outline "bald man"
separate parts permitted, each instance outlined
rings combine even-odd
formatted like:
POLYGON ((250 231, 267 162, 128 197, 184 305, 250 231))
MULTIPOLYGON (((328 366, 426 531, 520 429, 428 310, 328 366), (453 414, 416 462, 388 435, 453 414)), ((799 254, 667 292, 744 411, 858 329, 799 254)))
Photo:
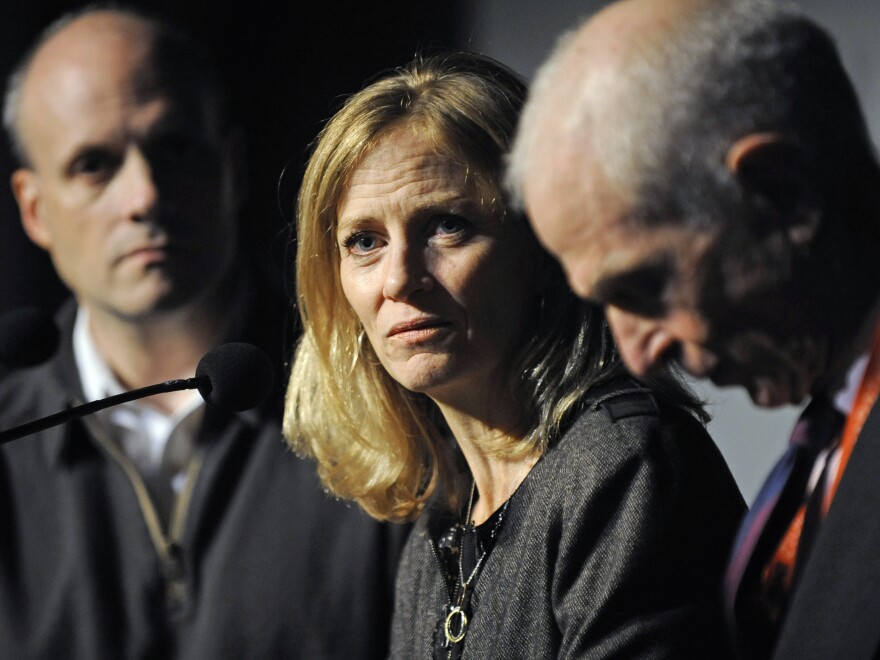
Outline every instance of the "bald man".
POLYGON ((696 376, 743 388, 763 407, 813 400, 788 452, 767 482, 740 534, 726 578, 729 614, 744 656, 791 658, 869 658, 880 645, 880 525, 880 408, 875 403, 880 384, 880 335, 877 330, 880 283, 880 172, 856 97, 829 35, 804 17, 777 4, 748 0, 627 0, 609 6, 565 38, 538 76, 510 160, 509 182, 524 203, 540 240, 560 259, 577 294, 603 305, 628 368, 640 376, 671 359, 696 376))
MULTIPOLYGON (((386 655, 393 575, 402 534, 324 496, 311 465, 289 454, 281 438, 278 396, 256 411, 232 413, 206 407, 198 394, 185 390, 129 404, 0 447, 0 658, 377 658, 386 655)), ((191 377, 202 355, 221 341, 245 340, 267 346, 275 356, 283 340, 271 304, 238 250, 239 206, 243 198, 239 136, 230 122, 217 72, 199 49, 170 26, 127 11, 91 8, 51 25, 9 80, 4 119, 22 165, 11 178, 26 235, 47 252, 74 297, 58 316, 64 339, 59 354, 47 365, 13 374, 0 381, 0 428, 9 428, 81 402, 172 379, 191 377)))

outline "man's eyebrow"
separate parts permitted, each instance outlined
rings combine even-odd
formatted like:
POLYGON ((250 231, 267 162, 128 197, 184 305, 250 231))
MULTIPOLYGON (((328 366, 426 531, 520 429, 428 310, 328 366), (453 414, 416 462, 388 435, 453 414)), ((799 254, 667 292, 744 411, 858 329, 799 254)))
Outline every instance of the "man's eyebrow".
POLYGON ((85 158, 89 157, 114 155, 114 150, 112 146, 99 141, 80 144, 67 155, 65 159, 60 162, 61 171, 66 175, 71 174, 78 162, 85 158))
POLYGON ((667 312, 665 293, 674 271, 668 259, 660 259, 623 271, 604 276, 595 284, 594 297, 603 304, 611 305, 643 317, 658 318, 664 316, 667 312))

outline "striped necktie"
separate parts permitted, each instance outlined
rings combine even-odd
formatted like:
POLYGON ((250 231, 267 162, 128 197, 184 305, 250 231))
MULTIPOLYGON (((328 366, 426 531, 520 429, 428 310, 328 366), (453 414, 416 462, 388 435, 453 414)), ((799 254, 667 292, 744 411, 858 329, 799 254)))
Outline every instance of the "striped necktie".
MULTIPOLYGON (((725 606, 729 624, 742 654, 747 658, 765 658, 770 656, 791 585, 767 584, 767 564, 779 561, 778 549, 785 538, 794 536, 795 545, 809 494, 810 477, 818 458, 836 438, 844 419, 825 396, 816 396, 806 408, 795 426, 786 451, 770 473, 739 530, 724 581, 725 606)), ((794 567, 789 566, 788 575, 792 574, 794 567)))

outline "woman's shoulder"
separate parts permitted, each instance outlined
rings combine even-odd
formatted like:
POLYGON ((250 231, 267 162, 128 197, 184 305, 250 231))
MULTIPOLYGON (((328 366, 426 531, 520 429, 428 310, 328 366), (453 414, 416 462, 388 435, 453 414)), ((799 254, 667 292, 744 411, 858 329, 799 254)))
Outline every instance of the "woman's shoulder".
POLYGON ((630 380, 613 382, 592 394, 588 403, 559 440, 550 447, 534 472, 531 487, 535 503, 542 502, 548 517, 560 516, 564 527, 576 527, 575 519, 591 519, 596 511, 636 509, 635 517, 643 517, 647 511, 659 512, 665 509, 693 510, 694 502, 709 502, 720 518, 729 519, 732 530, 744 507, 741 494, 722 455, 702 424, 688 410, 667 403, 637 382, 630 380))
POLYGON ((557 441, 552 444, 545 457, 546 462, 554 464, 553 470, 556 474, 589 475, 611 478, 623 471, 632 472, 637 465, 641 469, 656 468, 673 475, 702 465, 704 472, 732 481, 732 477, 720 452, 702 423, 687 409, 667 402, 642 384, 630 378, 618 378, 594 388, 588 395, 580 412, 557 441))
POLYGON ((647 441, 660 429, 701 437, 711 442, 703 424, 687 408, 669 403, 643 384, 629 377, 621 377, 606 382, 590 389, 578 413, 568 426, 558 442, 562 446, 574 443, 600 445, 611 444, 619 448, 622 439, 629 444, 640 444, 647 441))

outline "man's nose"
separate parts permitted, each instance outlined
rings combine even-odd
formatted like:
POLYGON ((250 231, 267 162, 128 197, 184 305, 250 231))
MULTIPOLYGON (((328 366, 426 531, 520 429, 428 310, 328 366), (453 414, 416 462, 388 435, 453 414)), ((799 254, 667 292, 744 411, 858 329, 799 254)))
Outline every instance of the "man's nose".
POLYGON ((159 193, 152 166, 140 149, 132 146, 126 153, 124 162, 119 176, 121 187, 120 193, 122 197, 123 211, 126 217, 134 221, 143 221, 149 219, 155 210, 159 197, 159 193))
POLYGON ((630 372, 639 377, 643 376, 655 366, 663 361, 663 357, 676 343, 676 339, 665 327, 661 319, 645 318, 609 305, 606 309, 606 315, 615 338, 620 355, 630 372))
POLYGON ((434 285, 434 280, 426 260, 426 255, 420 250, 409 245, 392 245, 388 252, 385 276, 383 284, 383 295, 386 299, 400 301, 407 300, 417 293, 431 290, 434 285))

